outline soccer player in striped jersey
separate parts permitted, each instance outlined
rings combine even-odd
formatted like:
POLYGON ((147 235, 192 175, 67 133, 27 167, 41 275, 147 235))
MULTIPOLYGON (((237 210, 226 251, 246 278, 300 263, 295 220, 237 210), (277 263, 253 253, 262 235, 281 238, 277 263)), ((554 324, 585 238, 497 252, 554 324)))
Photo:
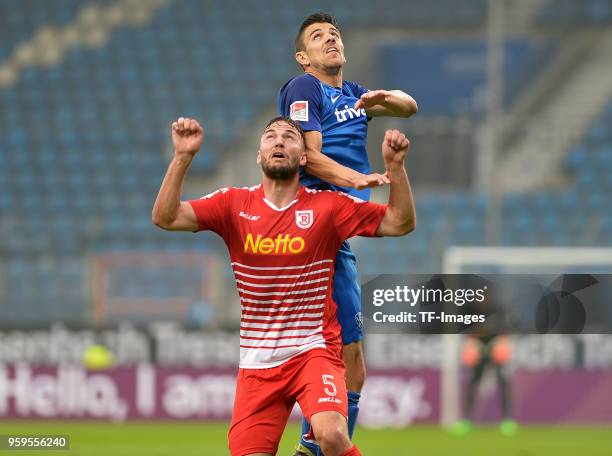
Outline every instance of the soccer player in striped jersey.
MULTIPOLYGON (((301 184, 312 188, 340 190, 365 200, 369 199, 371 187, 387 184, 389 179, 385 174, 371 173, 366 147, 368 121, 373 117, 381 116, 408 117, 417 112, 417 104, 411 96, 399 90, 369 90, 357 83, 343 79, 343 67, 346 62, 340 28, 336 18, 324 13, 315 13, 306 18, 301 25, 295 40, 295 59, 305 73, 289 80, 280 90, 278 100, 280 114, 299 122, 305 133, 308 162, 301 175, 301 184)), ((346 241, 337 254, 334 282, 334 298, 338 305, 338 317, 342 330, 343 354, 347 375, 347 386, 349 390, 349 431, 352 437, 357 417, 360 394, 365 378, 365 364, 362 345, 361 311, 360 292, 357 276, 356 259, 346 241)), ((303 438, 309 428, 307 421, 303 420, 302 437, 294 455, 316 456, 318 452, 316 444, 303 438)))
POLYGON ((331 287, 336 253, 343 241, 352 236, 401 236, 413 230, 416 222, 412 196, 404 162, 409 146, 409 140, 397 130, 388 130, 383 141, 382 152, 391 186, 388 205, 373 204, 343 193, 309 189, 299 184, 298 170, 307 163, 304 136, 298 124, 288 118, 274 118, 263 131, 257 158, 263 170, 262 183, 253 187, 220 189, 198 200, 181 201, 182 186, 188 167, 203 141, 203 130, 196 120, 181 118, 172 124, 172 135, 175 153, 166 173, 153 209, 153 222, 162 229, 188 231, 212 230, 221 236, 227 245, 241 302, 240 347, 240 362, 235 403, 229 434, 229 445, 232 456, 259 456, 274 455, 293 405, 297 401, 312 424, 311 433, 327 456, 358 456, 360 451, 350 442, 347 422, 348 408, 340 332, 331 287))

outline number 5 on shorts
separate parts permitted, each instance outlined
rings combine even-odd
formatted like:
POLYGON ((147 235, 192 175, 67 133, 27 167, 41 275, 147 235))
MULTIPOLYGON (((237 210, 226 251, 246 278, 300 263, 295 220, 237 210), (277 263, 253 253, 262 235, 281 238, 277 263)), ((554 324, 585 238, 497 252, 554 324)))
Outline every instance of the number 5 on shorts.
POLYGON ((331 381, 335 378, 331 375, 327 374, 323 374, 322 377, 323 384, 331 386, 331 389, 327 388, 324 389, 324 391, 327 395, 332 397, 336 396, 337 392, 337 389, 335 383, 331 381))

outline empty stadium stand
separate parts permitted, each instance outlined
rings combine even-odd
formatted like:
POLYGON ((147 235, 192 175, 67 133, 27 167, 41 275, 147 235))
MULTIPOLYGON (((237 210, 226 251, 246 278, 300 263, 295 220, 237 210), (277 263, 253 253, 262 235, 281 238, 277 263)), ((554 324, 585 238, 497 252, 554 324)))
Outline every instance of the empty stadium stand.
MULTIPOLYGON (((326 10, 338 16, 346 29, 365 27, 481 27, 486 15, 486 0, 455 0, 356 2, 328 1, 218 1, 181 0, 178 8, 171 1, 157 9, 146 24, 113 28, 106 41, 96 46, 70 46, 57 66, 21 66, 16 83, 0 89, 0 304, 3 322, 32 323, 50 318, 78 322, 91 320, 88 255, 107 251, 212 251, 218 247, 208 235, 165 233, 150 224, 150 211, 170 154, 169 123, 180 114, 199 118, 207 129, 206 143, 193 166, 192 174, 206 177, 215 173, 224 154, 229 154, 258 114, 274 105, 278 88, 296 71, 292 45, 295 31, 306 11, 326 10)), ((568 155, 567 172, 573 183, 569 188, 542 193, 506 195, 503 200, 501 245, 609 245, 612 241, 611 197, 612 193, 612 102, 568 155)), ((363 274, 439 271, 442 250, 449 245, 482 245, 487 196, 463 191, 422 193, 417 188, 418 229, 407 238, 354 241, 363 274)), ((94 5, 102 9, 117 2, 76 0, 57 2, 4 0, 2 4, 0 62, 11 59, 18 47, 46 25, 60 29, 76 19, 83 7, 94 5)), ((610 2, 591 0, 585 16, 572 16, 574 2, 550 1, 538 14, 538 20, 547 24, 576 22, 603 23, 611 20, 610 2)), ((162 281, 184 282, 181 277, 169 277, 154 269, 127 274, 112 286, 126 296, 136 296, 142 289, 158 297, 168 293, 162 281)), ((523 84, 534 63, 554 52, 554 45, 522 41, 510 49, 513 87, 523 84)), ((413 84, 426 90, 419 101, 424 113, 452 115, 458 105, 449 105, 445 92, 427 93, 429 76, 425 70, 413 84)), ((424 60, 445 49, 420 48, 424 60)), ((482 81, 481 75, 467 85, 466 92, 482 81)), ((386 48, 391 60, 400 50, 386 48)), ((482 41, 474 49, 482 52, 482 41)))

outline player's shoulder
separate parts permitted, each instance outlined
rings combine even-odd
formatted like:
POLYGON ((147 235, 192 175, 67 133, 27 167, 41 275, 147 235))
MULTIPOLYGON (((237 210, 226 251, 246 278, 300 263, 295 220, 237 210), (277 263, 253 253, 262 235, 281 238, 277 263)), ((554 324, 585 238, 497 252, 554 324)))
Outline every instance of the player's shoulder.
POLYGON ((354 81, 348 80, 343 80, 343 84, 345 89, 349 91, 352 95, 358 98, 359 97, 364 93, 368 91, 368 89, 364 86, 354 81))
POLYGON ((305 73, 304 74, 296 76, 292 78, 284 84, 280 90, 281 94, 290 92, 313 93, 321 93, 321 85, 319 80, 315 77, 309 74, 305 73))
POLYGON ((200 199, 209 199, 215 197, 225 196, 230 197, 242 197, 247 196, 251 194, 261 188, 261 184, 249 187, 240 187, 230 186, 221 188, 201 197, 200 199))
POLYGON ((366 201, 354 196, 344 192, 333 190, 324 190, 312 189, 305 186, 305 191, 307 195, 311 198, 315 200, 328 203, 332 205, 345 202, 365 203, 366 201))

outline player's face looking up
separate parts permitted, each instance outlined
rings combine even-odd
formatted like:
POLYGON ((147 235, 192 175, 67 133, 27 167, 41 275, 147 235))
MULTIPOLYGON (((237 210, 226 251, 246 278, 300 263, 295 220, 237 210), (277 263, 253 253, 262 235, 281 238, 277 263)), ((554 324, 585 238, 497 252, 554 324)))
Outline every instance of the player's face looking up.
POLYGON ((261 164, 263 172, 268 178, 278 180, 287 180, 293 178, 297 175, 300 166, 304 166, 306 162, 305 147, 301 133, 294 127, 288 123, 281 120, 270 124, 265 130, 261 138, 257 159, 257 163, 261 164))
POLYGON ((301 48, 296 54, 296 59, 302 66, 305 69, 309 67, 323 71, 336 70, 340 69, 346 62, 344 55, 344 47, 339 30, 333 25, 329 23, 313 23, 304 29, 301 35, 301 48))

